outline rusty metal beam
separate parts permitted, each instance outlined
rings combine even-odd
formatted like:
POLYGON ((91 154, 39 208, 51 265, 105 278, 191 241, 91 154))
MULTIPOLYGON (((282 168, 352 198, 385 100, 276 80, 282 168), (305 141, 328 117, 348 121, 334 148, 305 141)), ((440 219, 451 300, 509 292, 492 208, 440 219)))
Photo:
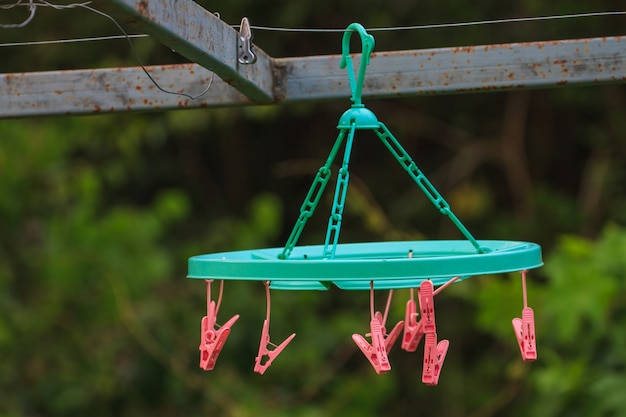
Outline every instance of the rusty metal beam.
MULTIPOLYGON (((363 97, 376 98, 505 90, 510 89, 543 88, 572 85, 626 83, 626 36, 590 39, 387 52, 375 53, 370 62, 363 91, 363 97)), ((64 114, 79 114, 97 112, 162 110, 184 108, 237 106, 258 104, 216 76, 208 92, 200 98, 193 100, 159 91, 140 68, 109 69, 10 74, 0 75, 0 118, 64 114)), ((276 103, 338 99, 347 99, 350 95, 345 70, 339 69, 340 55, 273 59, 276 82, 273 93, 276 103)), ((148 67, 155 80, 165 88, 194 95, 202 91, 210 82, 211 72, 196 64, 148 67)))
POLYGON ((238 47, 239 33, 212 13, 206 10, 191 0, 107 0, 102 7, 114 7, 116 14, 132 25, 193 62, 216 73, 220 78, 237 89, 252 101, 259 103, 272 102, 273 96, 272 59, 258 47, 254 46, 254 52, 258 58, 254 64, 241 64, 238 60, 238 47))
MULTIPOLYGON (((374 53, 370 60, 363 90, 363 97, 387 98, 391 97, 550 87, 572 85, 626 82, 626 36, 557 41, 505 44, 374 53)), ((349 96, 349 92, 345 70, 339 69, 340 55, 278 59, 274 63, 278 75, 275 96, 281 102, 343 98, 349 96)))
POLYGON ((186 97, 162 92, 153 84, 140 67, 109 69, 79 70, 9 74, 0 75, 0 118, 23 117, 46 115, 65 115, 137 111, 154 111, 172 109, 210 107, 218 107, 253 104, 248 98, 204 68, 196 64, 181 64, 179 65, 151 66, 146 68, 157 83, 164 88, 194 96, 200 93, 210 86, 207 92, 199 98, 192 100, 186 97))

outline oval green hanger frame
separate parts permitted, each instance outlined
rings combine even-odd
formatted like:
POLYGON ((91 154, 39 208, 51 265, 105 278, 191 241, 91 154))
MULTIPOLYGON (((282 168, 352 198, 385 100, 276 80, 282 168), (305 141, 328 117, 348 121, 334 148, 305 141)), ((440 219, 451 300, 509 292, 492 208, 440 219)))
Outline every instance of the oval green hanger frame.
POLYGON ((342 58, 339 67, 346 68, 350 85, 352 106, 340 117, 338 125, 339 133, 325 164, 318 171, 300 210, 300 214, 284 247, 216 253, 191 257, 188 263, 188 278, 201 279, 271 281, 271 289, 296 290, 326 290, 333 285, 345 290, 370 290, 372 281, 375 289, 415 288, 424 280, 432 280, 434 285, 442 285, 453 277, 462 277, 456 282, 478 275, 503 273, 533 269, 543 265, 540 245, 528 242, 491 240, 476 240, 454 213, 447 202, 426 177, 386 126, 368 109, 362 104, 361 97, 365 74, 374 46, 374 38, 357 22, 347 27, 342 40, 342 58), (372 130, 440 213, 448 217, 466 240, 443 240, 338 244, 349 179, 349 162, 355 134, 359 130, 372 130), (332 165, 343 144, 344 154, 338 177, 324 245, 296 246, 308 219, 312 216, 329 181, 332 165), (351 34, 359 33, 363 47, 356 79, 349 49, 351 34))

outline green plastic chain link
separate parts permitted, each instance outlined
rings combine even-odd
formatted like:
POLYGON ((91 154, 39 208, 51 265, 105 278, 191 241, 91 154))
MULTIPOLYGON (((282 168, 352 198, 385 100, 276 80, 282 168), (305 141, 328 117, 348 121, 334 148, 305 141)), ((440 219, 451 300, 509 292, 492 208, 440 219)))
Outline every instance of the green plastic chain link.
POLYGON ((300 214, 284 248, 278 257, 286 260, 294 249, 308 220, 313 214, 328 183, 331 173, 331 167, 342 143, 346 139, 343 161, 339 171, 322 255, 324 259, 334 259, 338 243, 349 180, 349 162, 356 130, 372 130, 411 177, 441 214, 445 214, 479 253, 487 253, 489 249, 482 247, 453 212, 444 198, 422 172, 386 126, 377 120, 376 116, 362 104, 362 91, 366 70, 375 42, 373 36, 368 34, 362 25, 354 23, 347 27, 342 40, 342 56, 339 68, 347 68, 348 77, 351 90, 351 100, 353 104, 341 117, 338 124, 339 134, 326 162, 319 170, 300 210, 300 214), (356 80, 350 50, 350 39, 353 32, 357 32, 360 36, 362 44, 362 52, 359 69, 356 80))

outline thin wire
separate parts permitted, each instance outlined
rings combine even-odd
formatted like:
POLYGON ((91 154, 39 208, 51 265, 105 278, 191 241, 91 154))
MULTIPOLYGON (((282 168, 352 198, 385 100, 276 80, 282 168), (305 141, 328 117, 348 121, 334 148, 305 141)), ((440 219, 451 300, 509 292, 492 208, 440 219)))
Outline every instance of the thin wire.
MULTIPOLYGON (((22 23, 16 24, 0 24, 0 28, 5 29, 22 28, 29 24, 33 19, 35 15, 37 7, 32 0, 30 0, 29 5, 30 14, 22 23)), ((18 0, 18 2, 12 5, 6 5, 0 6, 4 9, 10 9, 16 6, 21 5, 22 0, 18 0)))
MULTIPOLYGON (((394 27, 369 28, 368 31, 390 31, 413 30, 484 25, 492 24, 550 20, 573 18, 626 15, 626 11, 608 11, 604 12, 594 12, 575 14, 534 17, 517 18, 451 23, 434 24, 394 27)), ((126 34, 124 35, 118 35, 95 37, 39 41, 16 42, 0 44, 0 47, 29 46, 85 42, 107 40, 149 37, 147 34, 126 34)), ((303 28, 293 28, 262 26, 251 25, 252 29, 268 31, 291 32, 328 33, 340 33, 345 32, 345 29, 325 29, 303 28)), ((63 8, 84 7, 91 2, 66 5, 54 5, 47 2, 40 3, 31 3, 35 6, 46 6, 58 9, 63 8)), ((0 5, 0 8, 9 9, 20 5, 27 6, 21 2, 24 0, 20 0, 16 3, 11 5, 0 5)), ((240 25, 232 25, 232 27, 239 30, 240 25)), ((1 27, 7 27, 3 24, 1 27)))
POLYGON ((150 36, 146 34, 130 34, 128 35, 115 35, 94 37, 80 38, 53 40, 35 41, 31 41, 8 43, 0 44, 0 47, 32 46, 42 45, 59 44, 71 43, 88 42, 97 41, 112 40, 116 40, 130 38, 144 38, 150 36))
POLYGON ((128 42, 132 52, 144 73, 159 90, 165 93, 187 97, 192 100, 198 99, 208 92, 213 82, 214 76, 214 72, 211 73, 211 77, 207 86, 202 92, 194 96, 186 93, 173 91, 162 88, 147 70, 137 52, 132 41, 126 32, 118 22, 111 16, 101 11, 91 7, 85 3, 83 4, 77 4, 77 6, 87 9, 108 19, 113 22, 126 38, 128 42))
MULTIPOLYGON (((535 21, 541 21, 592 17, 609 16, 626 15, 626 11, 605 11, 603 12, 594 12, 558 15, 531 17, 508 18, 478 21, 417 25, 407 26, 389 27, 367 28, 367 32, 384 31, 397 31, 460 27, 498 24, 509 23, 515 23, 535 21)), ((251 29, 266 31, 289 32, 333 33, 343 33, 346 29, 337 29, 329 28, 325 29, 303 28, 291 28, 250 25, 251 29)), ((238 28, 238 25, 234 25, 233 28, 238 28)))
MULTIPOLYGON (((3 9, 11 9, 17 6, 22 5, 22 0, 18 0, 16 3, 7 5, 0 5, 0 8, 3 9)), ((31 2, 32 4, 32 1, 31 2)))

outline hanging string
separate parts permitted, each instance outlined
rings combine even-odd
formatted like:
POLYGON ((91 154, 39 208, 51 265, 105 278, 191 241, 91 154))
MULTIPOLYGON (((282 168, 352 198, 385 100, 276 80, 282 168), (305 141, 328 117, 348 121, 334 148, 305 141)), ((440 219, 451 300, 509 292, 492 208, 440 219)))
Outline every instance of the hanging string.
POLYGON ((523 300, 523 304, 524 308, 528 307, 527 298, 526 278, 526 274, 527 272, 528 271, 524 270, 522 272, 521 270, 522 278, 522 288, 523 300))
POLYGON ((453 283, 461 277, 459 276, 455 276, 457 277, 454 277, 442 285, 433 292, 433 296, 437 295, 438 294, 444 289, 453 283))
POLYGON ((218 313, 221 304, 224 286, 224 280, 220 280, 220 286, 217 303, 216 302, 215 314, 217 317, 217 311, 218 313))
POLYGON ((370 307, 371 319, 373 320, 375 316, 374 297, 374 280, 370 281, 370 307))
MULTIPOLYGON (((265 281, 262 283, 264 283, 266 295, 267 304, 266 309, 266 320, 269 324, 271 313, 271 306, 270 285, 270 281, 265 281)), ((278 345, 275 344, 268 340, 267 339, 267 344, 275 348, 278 348, 278 345)))
POLYGON ((382 323, 383 327, 386 323, 388 315, 390 308, 392 298, 393 294, 393 289, 390 289, 389 291, 384 314, 381 325, 382 323))
POLYGON ((270 320, 271 308, 271 302, 270 291, 269 284, 270 286, 270 281, 264 281, 265 290, 266 294, 266 303, 267 301, 266 310, 266 320, 268 321, 270 320))

